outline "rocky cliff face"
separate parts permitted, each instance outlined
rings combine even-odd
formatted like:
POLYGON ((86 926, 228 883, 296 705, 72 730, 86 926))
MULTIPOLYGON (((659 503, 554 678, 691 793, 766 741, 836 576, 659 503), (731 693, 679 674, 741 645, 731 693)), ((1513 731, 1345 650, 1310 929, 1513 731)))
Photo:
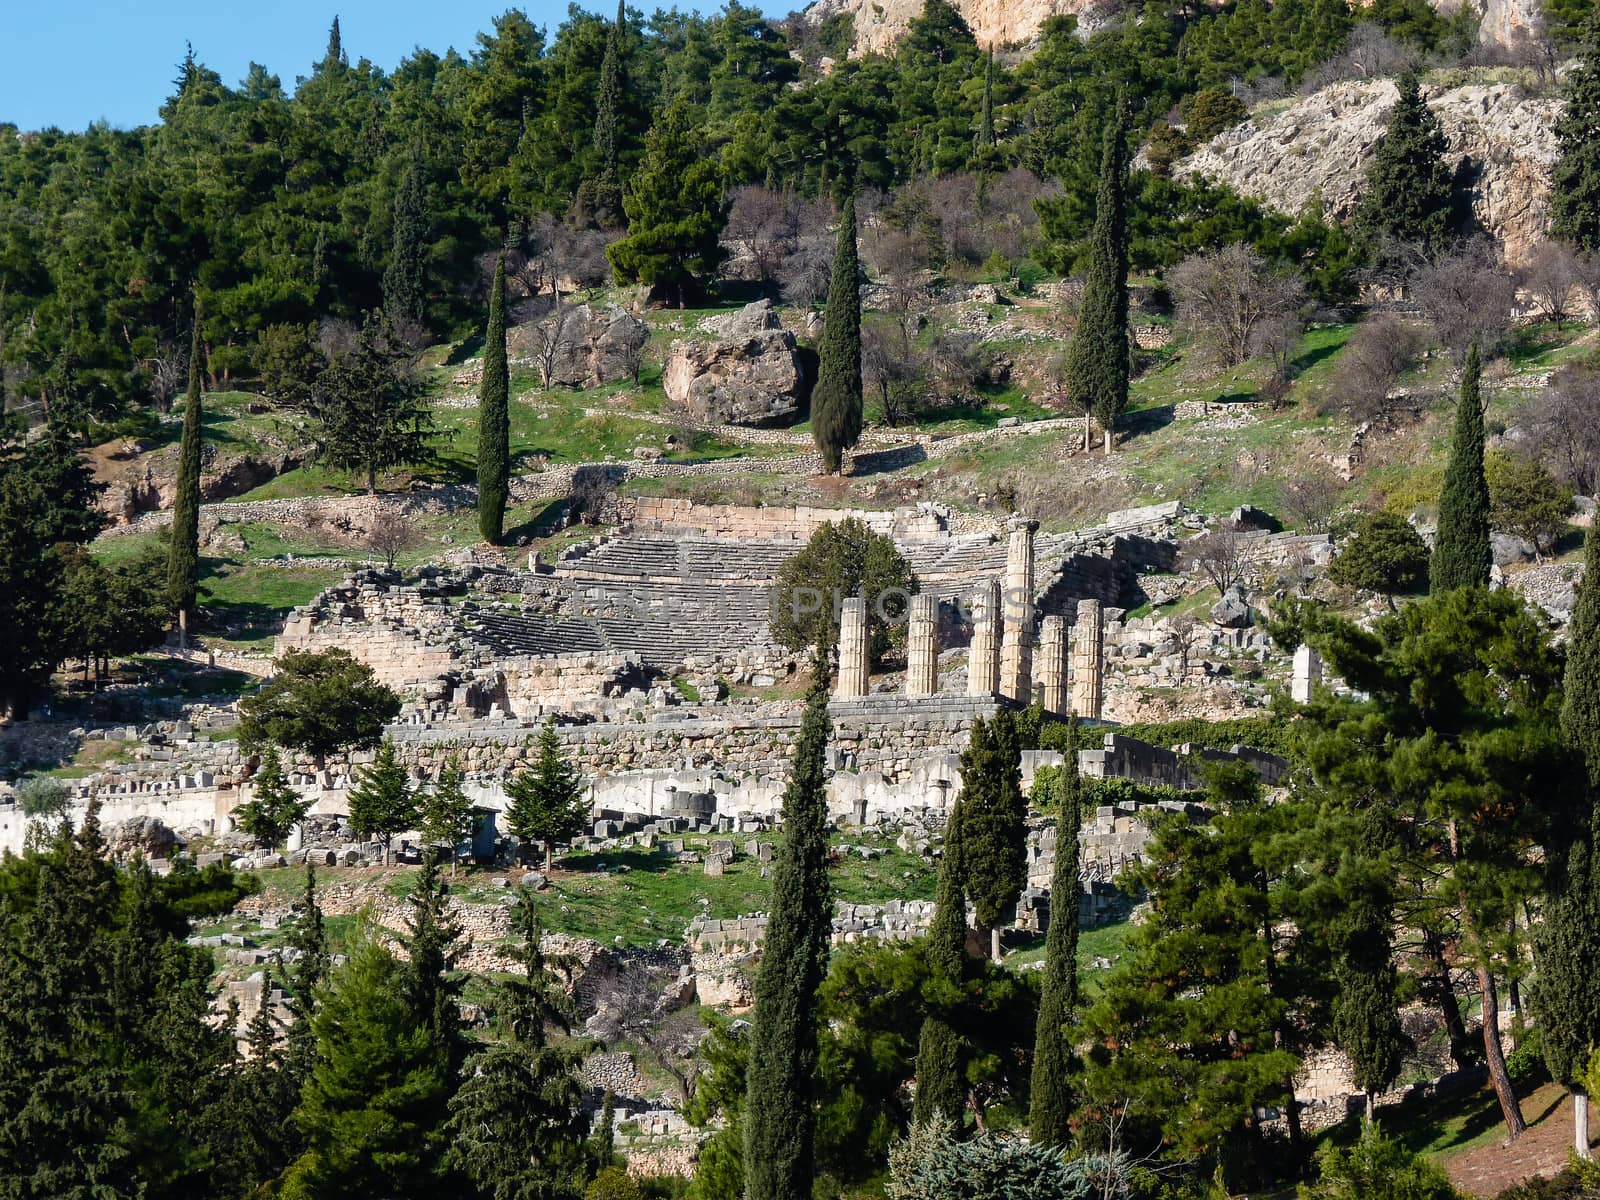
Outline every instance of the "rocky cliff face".
MULTIPOLYGON (((1035 39, 1046 20, 1053 15, 1080 14, 1092 7, 1105 8, 1093 0, 954 0, 981 46, 994 47, 1027 43, 1035 39)), ((817 26, 841 12, 852 17, 855 38, 852 54, 891 53, 914 19, 923 11, 923 0, 818 0, 803 11, 807 21, 817 26)))
MULTIPOLYGON (((1366 171, 1398 93, 1392 81, 1339 83, 1285 107, 1276 103, 1263 106, 1248 121, 1220 135, 1174 168, 1180 177, 1202 176, 1224 183, 1280 212, 1295 215, 1320 194, 1327 215, 1343 220, 1351 217, 1360 199, 1366 171)), ((1548 229, 1549 172, 1556 156, 1554 125, 1561 109, 1560 100, 1530 97, 1515 85, 1496 84, 1423 91, 1449 141, 1452 166, 1466 159, 1474 217, 1479 226, 1501 243, 1508 260, 1521 261, 1548 229)))
MULTIPOLYGON (((1045 21, 1051 16, 1077 14, 1081 30, 1095 30, 1122 5, 1104 0, 953 0, 982 47, 1022 46, 1036 39, 1045 21)), ((817 0, 803 11, 807 21, 816 26, 840 12, 852 16, 855 38, 852 54, 890 53, 923 7, 923 0, 817 0)), ((1430 0, 1440 11, 1453 12, 1465 1, 1481 13, 1480 39, 1487 42, 1511 46, 1542 25, 1542 0, 1430 0)))

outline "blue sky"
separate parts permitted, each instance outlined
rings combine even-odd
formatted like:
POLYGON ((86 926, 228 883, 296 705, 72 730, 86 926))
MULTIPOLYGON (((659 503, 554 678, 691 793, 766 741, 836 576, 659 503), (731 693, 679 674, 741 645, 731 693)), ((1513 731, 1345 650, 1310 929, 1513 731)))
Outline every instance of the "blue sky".
MULTIPOLYGON (((2 0, 4 65, 0 69, 0 120, 28 130, 52 126, 79 131, 100 118, 122 128, 153 122, 190 40, 198 57, 232 87, 242 79, 251 60, 263 63, 289 87, 322 56, 332 16, 339 14, 345 51, 352 62, 363 56, 388 70, 419 45, 441 53, 451 45, 465 54, 473 48, 476 33, 489 27, 494 16, 512 6, 509 0, 2 0)), ((527 0, 521 7, 551 34, 566 14, 567 0, 527 0)), ((720 0, 680 1, 680 7, 705 10, 720 7, 720 0)), ((594 11, 615 12, 612 0, 584 3, 594 11)), ((788 11, 788 5, 762 4, 763 9, 788 11)), ((657 4, 635 3, 652 11, 657 4)))

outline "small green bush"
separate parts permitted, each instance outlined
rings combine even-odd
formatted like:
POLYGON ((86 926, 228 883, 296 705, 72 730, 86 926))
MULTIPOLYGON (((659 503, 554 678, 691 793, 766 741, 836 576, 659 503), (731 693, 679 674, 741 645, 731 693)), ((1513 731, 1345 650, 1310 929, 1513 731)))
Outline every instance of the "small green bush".
POLYGON ((1386 1138, 1376 1126, 1368 1126, 1356 1144, 1348 1148, 1328 1146, 1318 1154, 1318 1180, 1298 1188, 1299 1200, 1463 1200, 1441 1169, 1386 1138))
POLYGON ((624 1171, 616 1167, 606 1167, 590 1183, 584 1193, 585 1200, 645 1200, 644 1193, 636 1182, 624 1171))

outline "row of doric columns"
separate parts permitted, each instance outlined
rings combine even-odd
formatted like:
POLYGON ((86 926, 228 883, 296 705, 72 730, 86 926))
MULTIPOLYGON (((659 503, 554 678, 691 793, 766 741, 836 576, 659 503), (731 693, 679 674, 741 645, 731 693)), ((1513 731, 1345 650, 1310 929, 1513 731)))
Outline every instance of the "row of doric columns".
MULTIPOLYGON (((1043 708, 1050 712, 1100 718, 1103 696, 1103 611, 1099 600, 1080 600, 1070 642, 1064 617, 1047 615, 1039 624, 1037 654, 1034 643, 1034 536, 1038 523, 1014 516, 1010 522, 1004 590, 999 579, 987 578, 978 584, 970 600, 973 629, 968 662, 968 694, 978 696, 1001 695, 1026 705, 1035 701, 1036 685, 1043 708)), ((939 602, 936 596, 924 594, 911 597, 908 616, 906 696, 930 696, 938 693, 939 602)), ((857 698, 869 695, 870 647, 866 600, 853 597, 842 602, 836 697, 857 698)))

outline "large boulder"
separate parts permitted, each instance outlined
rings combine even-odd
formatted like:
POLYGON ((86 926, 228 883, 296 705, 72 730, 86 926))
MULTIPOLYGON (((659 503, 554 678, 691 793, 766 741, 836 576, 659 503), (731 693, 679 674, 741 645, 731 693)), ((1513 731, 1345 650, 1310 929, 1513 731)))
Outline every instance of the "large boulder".
POLYGON ((794 335, 782 328, 768 300, 760 300, 734 313, 706 320, 701 327, 716 339, 708 342, 681 342, 674 344, 663 369, 663 386, 668 398, 698 421, 756 426, 779 425, 793 421, 805 400, 806 376, 794 335))
POLYGON ((171 858, 183 843, 174 831, 158 818, 150 816, 138 816, 129 819, 116 826, 107 837, 107 849, 111 858, 120 861, 141 857, 147 860, 171 858))
MULTIPOLYGON (((646 324, 618 306, 610 306, 600 312, 585 303, 566 311, 552 367, 551 384, 572 387, 592 387, 632 377, 650 332, 646 324)), ((520 358, 537 357, 537 340, 532 326, 522 326, 513 335, 513 352, 520 358)), ((553 318, 548 315, 533 325, 548 328, 553 318)))
POLYGON ((1212 622, 1224 628, 1241 629, 1250 626, 1253 620, 1253 613, 1244 589, 1241 585, 1235 584, 1229 588, 1211 608, 1210 615, 1212 622))

